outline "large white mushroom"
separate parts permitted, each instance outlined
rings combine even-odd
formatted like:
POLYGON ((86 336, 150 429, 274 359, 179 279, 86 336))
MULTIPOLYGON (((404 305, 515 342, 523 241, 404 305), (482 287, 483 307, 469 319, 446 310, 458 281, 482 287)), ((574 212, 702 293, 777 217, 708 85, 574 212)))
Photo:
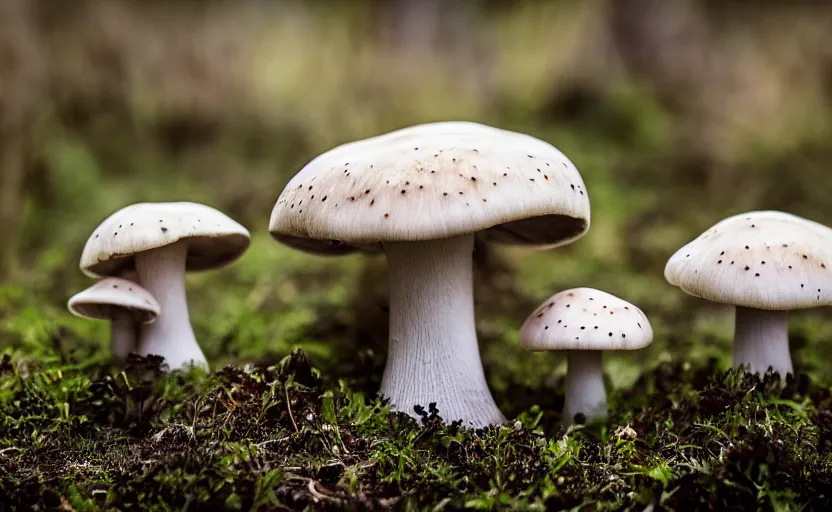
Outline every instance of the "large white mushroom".
POLYGON ((396 408, 415 417, 414 406, 436 403, 440 414, 447 422, 459 420, 469 426, 479 427, 505 421, 494 402, 484 377, 475 327, 472 288, 472 256, 475 234, 498 243, 552 247, 572 242, 587 232, 590 220, 589 202, 582 178, 568 158, 550 144, 532 137, 469 122, 445 122, 420 125, 337 147, 311 161, 291 180, 279 197, 271 215, 270 231, 278 241, 299 249, 318 253, 341 254, 357 250, 385 252, 390 274, 390 306, 389 349, 380 393, 396 408))
POLYGON ((111 320, 111 351, 113 359, 118 362, 124 362, 129 354, 136 350, 136 325, 155 322, 159 314, 159 305, 152 294, 136 283, 126 279, 111 277, 101 280, 70 298, 67 305, 70 312, 77 316, 93 319, 111 320))
POLYGON ((565 388, 565 399, 562 423, 571 424, 578 413, 584 414, 588 421, 605 418, 607 414, 607 403, 602 364, 602 351, 638 350, 652 343, 653 334, 651 326, 645 314, 637 307, 608 293, 590 288, 577 288, 558 293, 549 298, 530 315, 521 328, 518 339, 522 348, 532 351, 567 351, 568 364, 565 388))
POLYGON ((756 211, 733 216, 721 221, 675 253, 668 261, 665 270, 666 280, 691 295, 715 302, 736 306, 733 360, 735 367, 743 366, 750 372, 764 373, 770 368, 784 376, 793 371, 788 339, 788 311, 792 310, 832 305, 832 229, 815 222, 791 214, 775 211, 756 211))
POLYGON ((196 340, 190 323, 185 286, 185 272, 210 269, 226 265, 238 258, 249 246, 249 233, 244 227, 217 210, 208 206, 189 202, 169 203, 140 203, 128 206, 114 213, 98 226, 84 247, 80 264, 82 271, 92 276, 118 275, 132 269, 136 270, 139 283, 157 299, 161 310, 157 322, 142 327, 138 350, 139 355, 155 354, 163 356, 169 368, 176 369, 191 364, 207 367, 207 361, 196 340))

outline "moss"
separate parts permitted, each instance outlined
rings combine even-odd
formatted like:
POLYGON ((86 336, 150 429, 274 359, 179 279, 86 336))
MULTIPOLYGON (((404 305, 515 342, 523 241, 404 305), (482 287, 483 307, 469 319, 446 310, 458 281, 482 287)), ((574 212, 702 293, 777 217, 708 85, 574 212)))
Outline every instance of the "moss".
POLYGON ((782 390, 777 376, 759 377, 715 370, 713 364, 697 368, 663 365, 645 375, 629 390, 612 396, 610 423, 560 428, 555 411, 532 406, 507 425, 474 431, 443 423, 435 406, 420 410, 424 425, 345 385, 330 381, 312 366, 304 353, 298 350, 271 367, 227 367, 215 373, 165 373, 158 359, 133 357, 125 371, 114 374, 99 366, 45 365, 33 373, 6 357, 0 365, 0 426, 0 488, 7 509, 70 507, 75 510, 146 509, 234 510, 315 508, 357 510, 386 508, 417 509, 641 508, 651 505, 667 510, 714 509, 783 509, 787 506, 832 507, 832 419, 830 392, 806 379, 790 380, 782 390))

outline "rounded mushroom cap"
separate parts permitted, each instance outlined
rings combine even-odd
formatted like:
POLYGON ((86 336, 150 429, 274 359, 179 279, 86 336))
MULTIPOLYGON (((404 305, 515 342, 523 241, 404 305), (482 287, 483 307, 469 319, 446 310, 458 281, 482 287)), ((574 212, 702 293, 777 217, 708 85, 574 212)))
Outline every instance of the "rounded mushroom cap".
POLYGON ((815 222, 791 214, 775 211, 758 211, 733 216, 721 221, 675 253, 669 260, 665 269, 665 279, 689 294, 715 302, 765 310, 786 310, 816 307, 832 304, 832 229, 815 222))
POLYGON ((117 310, 121 309, 128 310, 139 323, 151 323, 155 321, 160 311, 159 305, 150 292, 133 282, 122 278, 108 277, 97 282, 87 289, 73 296, 68 302, 68 310, 77 316, 94 319, 113 319, 117 310))
POLYGON ((636 350, 647 346, 652 342, 653 334, 652 328, 645 314, 637 307, 608 293, 590 288, 578 288, 560 292, 547 299, 524 323, 519 334, 519 341, 522 348, 532 351, 575 350, 636 350))
POLYGON ((590 205, 582 178, 568 158, 550 144, 530 136, 469 122, 442 122, 419 125, 337 147, 315 158, 296 174, 281 194, 271 214, 270 231, 276 240, 299 249, 314 252, 336 254, 369 249, 381 242, 417 241, 444 238, 479 232, 488 240, 501 243, 555 247, 572 242, 587 233, 590 222, 590 205))
POLYGON ((92 276, 114 276, 134 268, 134 254, 169 245, 184 239, 188 245, 186 268, 191 271, 221 267, 238 258, 249 247, 250 237, 248 230, 218 210, 205 205, 188 202, 167 203, 139 203, 128 206, 114 213, 100 224, 88 240, 83 251, 80 264, 81 270, 92 276))

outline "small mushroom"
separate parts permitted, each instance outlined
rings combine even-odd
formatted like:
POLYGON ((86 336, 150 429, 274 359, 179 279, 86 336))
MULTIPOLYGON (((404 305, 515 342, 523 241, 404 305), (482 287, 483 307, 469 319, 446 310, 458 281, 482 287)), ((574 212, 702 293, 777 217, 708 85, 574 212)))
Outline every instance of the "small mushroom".
POLYGON ((159 314, 159 305, 151 293, 136 283, 123 278, 109 277, 97 282, 89 288, 71 297, 68 303, 68 310, 77 316, 94 319, 111 320, 111 351, 113 359, 118 362, 124 362, 129 354, 136 350, 136 324, 146 324, 155 322, 159 314))
POLYGON ((385 252, 390 274, 390 311, 389 348, 380 392, 395 408, 417 418, 414 407, 436 403, 440 416, 448 422, 460 420, 467 426, 480 427, 505 421, 488 389, 480 357, 473 308, 472 261, 475 234, 493 242, 546 248, 568 244, 584 235, 589 228, 590 208, 581 175, 567 157, 548 143, 535 138, 474 123, 446 122, 420 125, 337 147, 314 159, 292 178, 278 199, 271 216, 270 231, 276 240, 302 250, 326 254, 342 254, 354 251, 385 252))
POLYGON ((138 350, 139 355, 157 354, 164 357, 169 368, 176 369, 191 364, 207 367, 207 362, 196 340, 190 323, 185 286, 185 272, 222 267, 237 259, 249 247, 250 233, 242 226, 214 208, 196 203, 178 202, 174 203, 140 203, 128 206, 114 213, 97 227, 84 248, 80 264, 82 271, 93 276, 117 275, 133 269, 137 272, 139 283, 157 298, 160 308, 160 314, 156 322, 142 327, 138 350))
POLYGON ((784 377, 793 371, 788 338, 788 310, 832 305, 832 229, 812 221, 787 213, 775 211, 756 211, 733 216, 721 221, 675 253, 665 267, 665 280, 691 295, 715 302, 736 306, 733 362, 735 367, 743 366, 748 372, 764 373, 770 368, 784 377))
POLYGON ((568 363, 565 400, 562 422, 567 425, 573 423, 576 415, 581 412, 589 421, 607 418, 607 404, 602 365, 602 351, 635 350, 646 347, 652 342, 653 334, 651 326, 645 314, 637 307, 608 293, 590 288, 577 288, 558 293, 546 300, 524 323, 519 334, 519 341, 522 348, 532 351, 554 351, 566 350, 568 363))

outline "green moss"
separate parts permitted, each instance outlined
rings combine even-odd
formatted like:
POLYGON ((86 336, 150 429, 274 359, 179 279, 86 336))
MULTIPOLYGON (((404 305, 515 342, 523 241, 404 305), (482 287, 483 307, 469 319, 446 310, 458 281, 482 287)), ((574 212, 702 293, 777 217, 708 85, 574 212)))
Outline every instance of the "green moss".
POLYGON ((531 406, 506 425, 473 432, 443 423, 432 406, 422 411, 423 426, 346 385, 333 382, 312 367, 303 352, 295 352, 274 366, 242 369, 229 366, 216 373, 160 373, 159 360, 133 358, 125 371, 114 374, 99 366, 49 365, 32 372, 4 358, 0 380, 0 429, 0 487, 8 510, 71 505, 75 510, 138 509, 222 509, 231 510, 299 508, 360 509, 393 506, 402 509, 552 509, 582 507, 615 509, 651 506, 672 510, 699 508, 783 510, 803 506, 818 509, 831 506, 832 462, 832 394, 804 379, 781 388, 777 378, 715 372, 712 365, 697 368, 662 365, 613 398, 609 424, 561 428, 552 409, 531 406))

